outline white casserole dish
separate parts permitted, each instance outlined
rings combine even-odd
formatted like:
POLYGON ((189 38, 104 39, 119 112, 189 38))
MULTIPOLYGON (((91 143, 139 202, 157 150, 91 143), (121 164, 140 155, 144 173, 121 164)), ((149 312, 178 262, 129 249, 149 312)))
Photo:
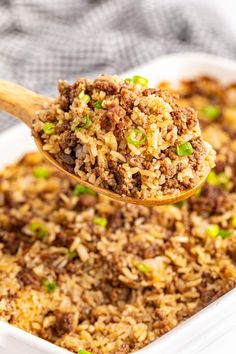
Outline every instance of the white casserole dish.
MULTIPOLYGON (((222 354, 223 349, 227 354, 235 354, 234 337, 236 333, 236 289, 234 289, 162 337, 136 353, 139 354, 193 354, 197 353, 206 354, 222 354)), ((183 78, 190 78, 204 74, 211 75, 217 78, 224 83, 236 82, 236 62, 201 53, 184 53, 165 56, 148 64, 130 71, 123 75, 126 77, 136 74, 150 78, 150 85, 154 85, 159 81, 167 80, 174 83, 183 78)), ((0 321, 0 354, 38 354, 42 353, 49 354, 65 354, 69 352, 50 343, 0 321)), ((35 150, 35 146, 33 140, 30 136, 28 128, 20 124, 16 127, 10 129, 0 135, 0 168, 7 164, 11 163, 18 158, 25 152, 35 150)))

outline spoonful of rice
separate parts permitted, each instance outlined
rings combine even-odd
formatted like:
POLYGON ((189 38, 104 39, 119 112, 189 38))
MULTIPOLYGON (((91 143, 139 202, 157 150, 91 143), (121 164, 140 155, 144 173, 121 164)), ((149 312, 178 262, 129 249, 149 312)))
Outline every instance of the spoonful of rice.
POLYGON ((80 188, 87 190, 93 190, 114 199, 135 204, 152 205, 160 205, 179 202, 191 196, 201 187, 214 164, 215 158, 215 153, 211 146, 202 140, 199 124, 196 111, 189 107, 180 107, 177 100, 170 92, 158 89, 148 88, 148 80, 140 76, 135 76, 124 80, 116 76, 109 76, 101 75, 93 81, 83 78, 71 85, 66 81, 58 81, 59 96, 54 100, 37 94, 13 83, 5 81, 0 81, 0 109, 9 113, 22 121, 30 127, 39 149, 46 159, 63 172, 78 181, 80 188))

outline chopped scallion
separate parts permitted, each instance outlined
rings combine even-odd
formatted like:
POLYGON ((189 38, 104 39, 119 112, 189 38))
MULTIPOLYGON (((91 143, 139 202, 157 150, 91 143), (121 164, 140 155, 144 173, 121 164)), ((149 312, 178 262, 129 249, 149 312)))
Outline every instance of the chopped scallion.
POLYGON ((105 228, 106 228, 108 221, 106 218, 102 217, 95 217, 93 220, 93 224, 101 226, 105 228))
POLYGON ((220 229, 218 225, 216 224, 213 224, 209 225, 206 231, 208 236, 213 237, 219 236, 218 235, 220 231, 220 229))
POLYGON ((48 169, 44 167, 36 167, 33 171, 33 175, 35 178, 48 179, 50 175, 50 173, 48 169))
POLYGON ((201 111, 201 112, 208 120, 212 121, 218 118, 220 114, 220 111, 218 107, 213 105, 209 105, 204 107, 203 107, 201 111))
POLYGON ((219 185, 218 184, 218 181, 216 173, 213 171, 211 171, 208 176, 207 179, 208 184, 215 186, 219 185))
POLYGON ((178 156, 188 156, 192 154, 194 150, 190 142, 186 142, 182 144, 177 146, 176 151, 178 156))
POLYGON ((140 263, 136 264, 136 267, 138 271, 142 273, 147 274, 151 272, 151 269, 147 264, 143 263, 140 263))
POLYGON ((220 227, 216 224, 213 224, 209 225, 206 231, 207 231, 207 235, 211 237, 220 237, 224 239, 229 237, 231 235, 231 231, 230 230, 226 230, 220 229, 220 227))
POLYGON ((69 259, 71 260, 75 259, 78 255, 77 251, 75 250, 71 251, 69 251, 68 256, 69 259))
POLYGON ((80 128, 85 128, 85 129, 89 127, 91 124, 91 122, 90 117, 86 116, 84 117, 76 118, 73 122, 71 126, 72 131, 73 130, 76 130, 80 128))
POLYGON ((227 189, 229 188, 230 180, 228 176, 223 172, 217 174, 213 171, 211 171, 208 176, 207 179, 208 184, 219 187, 227 188, 227 189))
POLYGON ((173 205, 178 208, 180 208, 187 202, 185 201, 181 201, 179 202, 173 204, 173 205))
POLYGON ((88 187, 81 184, 77 184, 74 189, 73 191, 73 195, 75 196, 79 196, 83 194, 87 194, 96 196, 97 194, 96 192, 88 187))
POLYGON ((101 100, 97 100, 94 104, 94 107, 98 109, 101 109, 102 107, 102 101, 101 100))
POLYGON ((48 135, 50 135, 54 133, 55 125, 56 124, 52 123, 48 122, 49 123, 44 124, 43 129, 44 133, 48 135))
POLYGON ((55 288, 56 290, 57 284, 55 280, 43 280, 42 284, 45 288, 48 293, 50 293, 54 292, 55 288))
POLYGON ((82 349, 78 351, 78 354, 93 354, 90 352, 82 349))
POLYGON ((220 230, 217 236, 219 236, 224 239, 229 237, 231 235, 231 231, 227 230, 220 230))
POLYGON ((139 84, 139 85, 147 87, 148 85, 148 79, 141 76, 136 75, 132 77, 132 82, 133 80, 134 84, 139 84))
POLYGON ((43 239, 48 233, 48 229, 45 226, 44 224, 37 222, 35 222, 30 225, 30 230, 34 232, 36 237, 41 238, 39 239, 43 239))
POLYGON ((130 144, 134 145, 139 146, 144 144, 146 140, 146 136, 144 132, 139 129, 133 129, 129 134, 127 138, 128 145, 129 144, 130 144))
POLYGON ((79 94, 79 99, 80 99, 85 102, 88 103, 89 103, 90 99, 90 96, 84 93, 84 91, 80 91, 82 92, 79 94))

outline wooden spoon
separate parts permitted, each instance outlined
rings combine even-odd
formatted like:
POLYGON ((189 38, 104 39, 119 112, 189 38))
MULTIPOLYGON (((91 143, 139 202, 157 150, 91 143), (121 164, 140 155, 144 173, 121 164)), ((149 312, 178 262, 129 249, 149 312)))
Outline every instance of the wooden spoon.
MULTIPOLYGON (((0 109, 12 115, 26 124, 30 128, 32 128, 32 123, 37 117, 36 112, 41 109, 46 102, 52 101, 52 99, 38 94, 16 84, 6 81, 0 80, 0 109)), ((103 194, 113 199, 124 202, 143 205, 161 205, 179 202, 188 198, 194 194, 204 183, 210 170, 210 168, 206 175, 194 188, 182 191, 178 194, 159 196, 154 199, 139 199, 123 196, 100 187, 83 180, 74 174, 70 173, 63 168, 50 154, 43 150, 42 141, 38 138, 34 139, 39 150, 46 159, 57 168, 69 177, 73 178, 78 182, 94 190, 98 193, 103 194)))

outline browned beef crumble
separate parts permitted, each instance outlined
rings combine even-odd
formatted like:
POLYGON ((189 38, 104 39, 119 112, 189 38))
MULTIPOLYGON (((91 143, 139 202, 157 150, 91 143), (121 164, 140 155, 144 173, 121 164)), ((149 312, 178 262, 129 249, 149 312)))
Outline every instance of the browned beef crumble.
POLYGON ((39 278, 32 269, 25 267, 20 271, 18 272, 17 277, 22 286, 22 287, 29 286, 34 289, 36 289, 36 290, 40 288, 40 280, 39 278))
POLYGON ((73 329, 73 313, 67 313, 59 312, 59 311, 55 313, 56 317, 56 321, 55 324, 52 329, 54 334, 56 337, 60 337, 67 333, 70 333, 73 329))

